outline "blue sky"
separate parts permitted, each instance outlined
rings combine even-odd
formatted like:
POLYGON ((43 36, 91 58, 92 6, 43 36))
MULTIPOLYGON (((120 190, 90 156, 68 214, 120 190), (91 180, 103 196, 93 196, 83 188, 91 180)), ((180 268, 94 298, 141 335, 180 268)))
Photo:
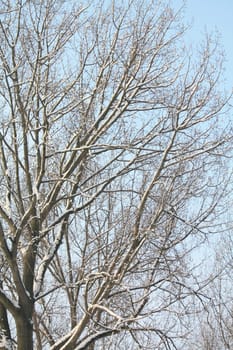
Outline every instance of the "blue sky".
MULTIPOLYGON (((189 32, 188 39, 198 42, 201 38, 204 35, 205 31, 212 32, 217 30, 220 35, 220 40, 225 52, 226 58, 225 66, 226 70, 225 75, 226 76, 227 88, 233 88, 233 0, 186 0, 184 20, 185 22, 192 23, 192 27, 189 32)), ((180 6, 183 2, 182 0, 173 0, 173 4, 176 6, 180 6)))

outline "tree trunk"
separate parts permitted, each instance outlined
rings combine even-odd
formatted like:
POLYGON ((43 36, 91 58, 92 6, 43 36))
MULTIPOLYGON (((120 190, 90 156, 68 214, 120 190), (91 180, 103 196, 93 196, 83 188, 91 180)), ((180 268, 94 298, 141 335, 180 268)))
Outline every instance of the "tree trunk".
POLYGON ((33 350, 33 328, 32 321, 28 319, 27 319, 22 316, 16 321, 17 333, 17 350, 33 350))

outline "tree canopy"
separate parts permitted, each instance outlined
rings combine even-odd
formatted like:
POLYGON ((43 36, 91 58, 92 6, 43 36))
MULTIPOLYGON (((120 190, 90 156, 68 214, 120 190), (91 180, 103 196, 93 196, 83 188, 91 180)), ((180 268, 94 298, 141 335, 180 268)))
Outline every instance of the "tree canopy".
POLYGON ((198 276, 193 251, 215 233, 224 230, 224 199, 228 193, 230 177, 227 166, 227 158, 231 153, 232 134, 229 113, 229 97, 221 87, 223 56, 212 36, 206 36, 196 51, 184 46, 183 37, 186 29, 182 22, 181 11, 174 11, 167 1, 108 1, 79 4, 71 1, 6 0, 2 2, 0 28, 0 126, 0 191, 0 238, 1 254, 0 307, 1 349, 43 349, 60 350, 103 349, 106 343, 109 349, 177 349, 184 345, 192 325, 191 316, 195 311, 195 300, 203 305, 208 297, 204 292, 207 282, 198 276))

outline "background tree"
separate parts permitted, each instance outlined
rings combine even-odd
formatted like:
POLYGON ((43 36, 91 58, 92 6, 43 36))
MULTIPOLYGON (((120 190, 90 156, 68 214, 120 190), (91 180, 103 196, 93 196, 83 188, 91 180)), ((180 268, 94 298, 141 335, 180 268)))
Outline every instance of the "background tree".
POLYGON ((220 93, 219 82, 221 78, 222 58, 215 41, 210 37, 205 38, 195 55, 184 48, 182 41, 184 30, 179 14, 163 1, 139 1, 117 2, 78 6, 69 1, 6 1, 2 3, 0 28, 1 90, 1 197, 0 212, 1 278, 0 303, 2 342, 3 348, 34 349, 99 349, 106 340, 111 348, 150 348, 165 349, 176 348, 188 333, 187 326, 194 308, 193 295, 202 298, 202 284, 189 261, 190 254, 207 236, 220 228, 222 204, 228 179, 224 162, 231 136, 226 114, 228 97, 220 93))
MULTIPOLYGON (((224 235, 226 236, 219 241, 218 240, 215 248, 214 267, 212 273, 212 280, 208 285, 205 294, 208 295, 209 302, 205 304, 206 309, 203 313, 203 307, 201 308, 197 318, 197 326, 196 331, 194 334, 194 342, 190 348, 191 349, 204 349, 202 350, 214 349, 218 350, 223 349, 231 349, 233 345, 233 309, 232 286, 232 243, 231 233, 228 235, 224 235)), ((228 227, 229 233, 232 230, 228 227)))

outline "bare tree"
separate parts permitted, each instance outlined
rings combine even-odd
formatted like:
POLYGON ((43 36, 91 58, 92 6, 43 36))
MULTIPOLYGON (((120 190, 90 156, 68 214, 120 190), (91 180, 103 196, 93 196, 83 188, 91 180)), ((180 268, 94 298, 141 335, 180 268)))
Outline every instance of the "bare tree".
POLYGON ((2 2, 0 29, 1 121, 0 149, 1 153, 1 194, 0 215, 1 275, 0 304, 2 339, 3 348, 32 349, 96 349, 107 340, 110 346, 147 348, 167 349, 176 348, 176 341, 187 333, 185 326, 193 307, 193 295, 201 297, 200 283, 196 281, 189 260, 189 253, 210 234, 220 229, 221 209, 218 205, 224 197, 227 179, 224 164, 231 138, 227 117, 228 97, 221 93, 219 87, 222 65, 222 56, 215 41, 208 36, 194 55, 184 48, 182 41, 184 31, 179 12, 174 12, 165 1, 156 1, 96 2, 89 6, 73 6, 71 1, 15 1, 7 0, 2 2))
POLYGON ((206 312, 200 311, 198 318, 198 325, 195 333, 196 337, 194 337, 195 342, 189 349, 200 349, 207 350, 214 349, 218 350, 225 349, 227 350, 232 348, 233 344, 233 305, 232 282, 232 239, 229 234, 216 241, 214 266, 212 274, 212 281, 208 284, 206 294, 208 295, 209 301, 206 305, 206 312))

